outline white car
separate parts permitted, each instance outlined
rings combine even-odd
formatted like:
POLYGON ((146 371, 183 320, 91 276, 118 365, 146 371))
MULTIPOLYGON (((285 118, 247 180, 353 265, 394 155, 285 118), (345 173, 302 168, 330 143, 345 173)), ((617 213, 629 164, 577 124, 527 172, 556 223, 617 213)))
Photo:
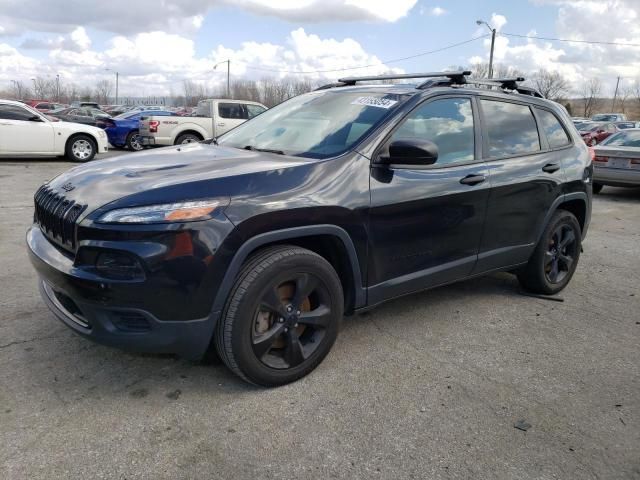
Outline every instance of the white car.
POLYGON ((35 109, 20 102, 0 99, 0 157, 33 156, 65 156, 70 160, 78 162, 84 162, 92 160, 97 153, 105 153, 108 149, 108 141, 105 131, 99 128, 82 124, 59 121, 54 121, 35 109))

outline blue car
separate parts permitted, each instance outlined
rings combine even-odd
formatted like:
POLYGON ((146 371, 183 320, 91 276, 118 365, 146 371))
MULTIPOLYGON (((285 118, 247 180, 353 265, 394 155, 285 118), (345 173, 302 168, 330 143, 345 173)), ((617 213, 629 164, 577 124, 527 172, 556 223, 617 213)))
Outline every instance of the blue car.
POLYGON ((96 125, 106 131, 108 138, 110 144, 115 147, 124 147, 136 151, 144 149, 139 139, 138 125, 141 116, 153 114, 155 116, 170 116, 175 114, 173 112, 157 110, 151 111, 139 111, 127 112, 112 118, 99 120, 96 125))

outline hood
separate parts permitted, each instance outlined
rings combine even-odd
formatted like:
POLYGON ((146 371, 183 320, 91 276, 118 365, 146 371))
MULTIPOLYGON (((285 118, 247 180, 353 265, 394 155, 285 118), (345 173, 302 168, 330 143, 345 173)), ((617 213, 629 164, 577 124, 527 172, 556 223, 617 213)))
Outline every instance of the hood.
POLYGON ((284 169, 314 161, 306 158, 284 156, 268 153, 243 150, 206 144, 196 143, 185 145, 156 149, 95 161, 72 168, 49 182, 49 186, 70 200, 87 205, 86 214, 100 207, 120 199, 128 199, 124 202, 129 206, 171 201, 201 198, 205 195, 217 196, 223 193, 220 188, 212 189, 212 183, 221 184, 215 180, 255 173, 284 169))

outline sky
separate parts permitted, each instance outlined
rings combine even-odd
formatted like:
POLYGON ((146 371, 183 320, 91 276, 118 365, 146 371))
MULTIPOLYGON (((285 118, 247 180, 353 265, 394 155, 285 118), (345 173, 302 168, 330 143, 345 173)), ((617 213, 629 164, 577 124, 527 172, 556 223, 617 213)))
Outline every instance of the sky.
POLYGON ((344 76, 402 72, 435 71, 489 61, 489 28, 475 24, 479 18, 498 30, 494 61, 530 74, 541 68, 559 72, 569 80, 577 92, 584 79, 599 77, 607 90, 612 90, 618 75, 624 87, 640 78, 640 0, 223 0, 0 0, 0 91, 10 89, 12 79, 29 83, 34 76, 55 78, 89 87, 104 79, 113 79, 117 70, 121 95, 162 95, 181 92, 184 79, 190 79, 211 89, 226 83, 226 63, 213 69, 214 64, 230 59, 232 77, 253 79, 288 76, 330 81, 344 76), (516 37, 512 34, 566 39, 631 43, 639 46, 592 45, 516 37))

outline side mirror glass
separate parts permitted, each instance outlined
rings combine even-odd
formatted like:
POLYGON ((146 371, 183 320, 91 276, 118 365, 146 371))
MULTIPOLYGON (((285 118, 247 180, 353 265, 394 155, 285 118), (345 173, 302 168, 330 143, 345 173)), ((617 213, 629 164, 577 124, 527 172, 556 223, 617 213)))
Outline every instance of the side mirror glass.
POLYGON ((380 161, 386 164, 409 165, 431 165, 437 162, 438 156, 438 148, 436 144, 428 140, 417 138, 402 138, 391 142, 386 149, 380 156, 380 161))
POLYGON ((41 117, 37 116, 38 115, 34 115, 30 117, 29 116, 28 121, 37 122, 42 122, 42 121, 41 117))

